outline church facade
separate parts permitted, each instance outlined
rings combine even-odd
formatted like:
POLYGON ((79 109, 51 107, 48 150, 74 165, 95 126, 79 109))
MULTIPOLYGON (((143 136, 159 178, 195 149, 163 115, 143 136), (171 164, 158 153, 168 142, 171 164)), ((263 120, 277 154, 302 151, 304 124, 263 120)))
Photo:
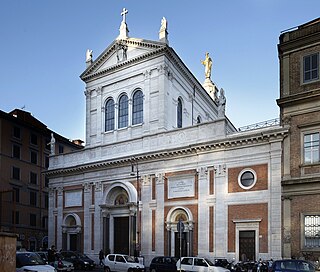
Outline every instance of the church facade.
POLYGON ((54 244, 59 249, 81 251, 98 260, 99 251, 143 256, 147 266, 155 255, 220 257, 255 260, 281 257, 281 145, 288 131, 278 125, 239 132, 225 115, 225 95, 223 89, 219 90, 211 80, 211 60, 208 53, 203 63, 205 67, 205 82, 201 84, 169 45, 166 19, 162 18, 158 41, 129 38, 126 17, 127 10, 123 9, 119 36, 93 61, 92 51, 87 50, 86 61, 87 67, 80 77, 85 82, 86 114, 86 145, 83 150, 67 154, 51 156, 47 175, 50 179, 49 210, 49 245, 54 244))

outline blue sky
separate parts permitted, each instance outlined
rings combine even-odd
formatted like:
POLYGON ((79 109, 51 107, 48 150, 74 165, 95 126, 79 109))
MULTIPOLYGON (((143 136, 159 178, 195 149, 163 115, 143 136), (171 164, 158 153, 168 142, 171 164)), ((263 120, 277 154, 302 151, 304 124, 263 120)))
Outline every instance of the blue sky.
POLYGON ((0 22, 0 62, 0 109, 7 112, 22 107, 53 130, 70 139, 85 139, 85 107, 84 84, 78 76, 85 70, 85 53, 88 48, 93 50, 94 59, 119 35, 122 7, 128 9, 127 22, 130 37, 157 40, 162 16, 168 20, 169 43, 201 83, 204 81, 204 68, 200 61, 204 59, 207 51, 213 60, 212 79, 218 87, 224 89, 227 99, 226 114, 236 127, 252 124, 279 117, 279 110, 275 100, 279 97, 279 71, 277 45, 280 32, 319 17, 320 0, 200 0, 196 1, 174 0, 151 1, 147 0, 51 0, 2 0, 0 22))

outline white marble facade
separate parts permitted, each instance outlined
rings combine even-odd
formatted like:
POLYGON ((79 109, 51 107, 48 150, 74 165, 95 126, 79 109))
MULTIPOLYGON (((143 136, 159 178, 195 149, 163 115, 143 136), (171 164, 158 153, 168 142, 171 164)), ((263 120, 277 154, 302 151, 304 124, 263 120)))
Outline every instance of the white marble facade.
MULTIPOLYGON (((144 256, 146 265, 150 263, 151 258, 156 255, 176 255, 177 217, 184 216, 185 254, 240 259, 239 234, 244 230, 254 231, 255 258, 279 258, 281 254, 281 143, 287 132, 282 128, 277 126, 239 133, 226 116, 218 113, 219 101, 211 97, 182 61, 174 50, 168 46, 167 29, 162 30, 160 42, 127 37, 124 27, 118 38, 94 60, 87 63, 87 68, 81 76, 86 85, 85 91, 86 107, 86 145, 84 149, 73 153, 51 156, 49 170, 47 174, 50 179, 49 214, 49 244, 56 244, 57 248, 80 250, 96 259, 101 248, 115 252, 117 248, 116 239, 127 239, 129 247, 123 250, 133 255, 137 241, 140 256, 144 256), (258 173, 255 185, 248 190, 234 184, 230 169, 260 169, 260 165, 266 165, 265 174, 258 173), (133 96, 138 89, 143 95, 143 121, 132 126, 133 96), (230 207, 259 207, 261 203, 267 210, 266 214, 251 216, 242 211, 232 219, 228 213, 230 207), (122 128, 118 127, 119 113, 119 99, 125 93, 128 98, 128 124, 122 128), (106 132, 106 101, 112 98, 114 102, 114 129, 106 132), (177 106, 182 103, 182 128, 177 127, 177 106), (126 227, 119 234, 119 225, 126 227), (132 165, 136 175, 131 175, 132 165)), ((122 27, 126 26, 125 18, 121 23, 122 27)))

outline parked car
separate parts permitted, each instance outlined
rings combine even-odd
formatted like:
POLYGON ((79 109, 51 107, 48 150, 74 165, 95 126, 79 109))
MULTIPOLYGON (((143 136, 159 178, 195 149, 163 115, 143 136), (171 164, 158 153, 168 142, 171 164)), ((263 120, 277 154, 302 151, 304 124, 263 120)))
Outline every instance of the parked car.
POLYGON ((315 270, 315 266, 311 263, 307 261, 303 260, 293 259, 284 259, 282 260, 278 260, 274 261, 271 268, 271 272, 290 272, 294 271, 301 272, 314 272, 315 270))
POLYGON ((176 264, 178 260, 179 259, 175 257, 161 256, 157 256, 159 257, 154 257, 151 262, 149 268, 150 272, 164 272, 168 271, 169 272, 177 271, 176 264))
POLYGON ((214 262, 215 266, 217 266, 225 268, 233 272, 234 270, 235 272, 235 268, 234 263, 232 260, 231 262, 229 261, 225 258, 215 258, 214 262))
POLYGON ((115 271, 124 272, 134 272, 132 271, 138 272, 145 271, 145 269, 144 265, 138 262, 132 257, 127 255, 119 254, 109 254, 105 257, 104 264, 104 271, 107 272, 115 271))
POLYGON ((182 257, 181 260, 181 266, 180 264, 180 260, 178 260, 176 264, 177 270, 180 270, 180 267, 182 271, 190 271, 209 272, 229 272, 231 271, 223 267, 215 266, 213 262, 206 258, 196 257, 182 257))
POLYGON ((26 272, 24 271, 33 272, 31 271, 38 272, 56 272, 55 268, 47 264, 46 263, 39 255, 33 252, 23 251, 21 252, 16 252, 16 272, 26 272))
POLYGON ((61 251, 60 253, 66 262, 67 261, 73 263, 74 269, 91 270, 93 270, 95 267, 95 262, 90 258, 84 254, 78 252, 70 251, 61 251))
MULTIPOLYGON (((74 267, 73 263, 66 261, 63 256, 59 253, 56 253, 56 259, 53 266, 55 267, 58 272, 69 272, 74 271, 74 267)), ((48 265, 48 253, 45 251, 38 251, 40 252, 36 252, 48 265)))
POLYGON ((238 272, 257 272, 258 268, 258 263, 254 261, 239 261, 235 266, 235 271, 238 272))

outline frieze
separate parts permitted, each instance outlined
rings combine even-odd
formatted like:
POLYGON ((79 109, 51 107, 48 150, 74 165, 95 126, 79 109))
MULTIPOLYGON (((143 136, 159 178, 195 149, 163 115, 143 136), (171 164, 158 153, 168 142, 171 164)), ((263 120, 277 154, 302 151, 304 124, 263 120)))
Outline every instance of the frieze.
POLYGON ((90 183, 88 182, 84 182, 84 184, 83 182, 84 192, 90 192, 90 183))
POLYGON ((146 70, 143 74, 145 79, 149 79, 152 73, 152 70, 146 70))

